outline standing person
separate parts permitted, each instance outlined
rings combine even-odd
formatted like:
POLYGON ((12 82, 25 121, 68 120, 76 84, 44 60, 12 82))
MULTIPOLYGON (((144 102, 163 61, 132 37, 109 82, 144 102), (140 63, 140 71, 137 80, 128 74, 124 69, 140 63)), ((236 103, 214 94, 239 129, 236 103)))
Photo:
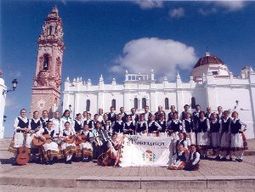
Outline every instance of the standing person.
POLYGON ((99 115, 97 114, 94 115, 93 123, 91 124, 93 124, 93 128, 94 128, 97 122, 101 122, 99 123, 102 124, 102 121, 99 120, 99 115))
POLYGON ((195 107, 195 111, 194 111, 192 116, 194 124, 194 127, 197 128, 198 124, 197 126, 199 119, 199 114, 201 110, 201 109, 200 105, 196 105, 195 107))
POLYGON ((149 118, 148 127, 148 133, 158 133, 162 128, 155 120, 155 116, 153 115, 152 114, 149 118))
POLYGON ((155 120, 158 120, 160 115, 163 114, 165 115, 163 116, 166 116, 162 106, 160 104, 158 107, 158 111, 154 114, 155 120))
POLYGON ((183 121, 182 122, 183 130, 186 134, 187 139, 190 144, 188 145, 195 144, 196 144, 196 136, 194 130, 194 123, 192 119, 191 118, 191 114, 189 113, 185 113, 185 116, 183 121))
POLYGON ((88 125, 91 130, 93 127, 93 120, 91 118, 91 113, 88 113, 87 115, 87 119, 83 121, 83 126, 86 125, 88 125))
POLYGON ((112 130, 111 131, 111 126, 112 122, 108 119, 108 115, 106 112, 103 116, 102 127, 103 125, 104 130, 106 130, 108 134, 110 134, 112 130))
POLYGON ((14 125, 15 132, 14 135, 14 148, 16 148, 16 149, 23 146, 23 143, 25 143, 25 146, 30 149, 29 150, 30 152, 32 140, 32 136, 29 135, 31 134, 26 134, 30 132, 29 124, 29 120, 26 115, 26 109, 22 108, 20 111, 20 115, 19 116, 15 118, 14 125))
POLYGON ((178 113, 176 110, 175 106, 173 105, 171 105, 169 114, 168 115, 168 121, 167 119, 168 122, 172 120, 175 113, 179 114, 178 113))
POLYGON ((139 119, 139 117, 137 113, 136 114, 136 109, 134 108, 131 109, 131 115, 130 113, 131 119, 132 120, 134 125, 136 125, 136 124, 139 119))
POLYGON ((104 115, 103 110, 102 108, 99 108, 98 113, 98 118, 99 122, 102 122, 103 120, 103 113, 104 115))
POLYGON ((222 118, 223 110, 222 106, 218 106, 217 109, 217 113, 218 119, 221 119, 222 118))
POLYGON ((161 127, 160 133, 161 132, 166 132, 167 123, 165 119, 164 114, 160 114, 159 119, 158 118, 157 122, 161 127))
POLYGON ((130 135, 134 135, 135 133, 135 123, 136 122, 132 121, 132 119, 131 115, 128 115, 127 118, 126 122, 124 124, 124 133, 130 135))
POLYGON ((74 142, 74 137, 75 133, 72 128, 70 122, 66 121, 64 125, 64 129, 62 135, 61 135, 63 139, 63 143, 61 144, 61 148, 63 152, 66 159, 65 163, 67 164, 71 164, 72 162, 72 158, 76 151, 76 146, 74 142))
POLYGON ((136 133, 139 134, 144 134, 148 132, 148 121, 145 120, 145 118, 144 114, 141 114, 139 118, 139 121, 137 122, 136 129, 136 133))
POLYGON ((239 162, 242 162, 243 160, 244 144, 246 141, 244 133, 246 130, 247 125, 241 121, 238 117, 238 113, 235 111, 234 111, 231 116, 232 116, 232 120, 230 124, 231 140, 231 160, 235 155, 235 160, 239 162))
POLYGON ((197 150, 196 145, 191 145, 190 150, 189 158, 188 159, 184 169, 188 171, 194 171, 199 169, 200 155, 200 154, 197 150))
POLYGON ((177 112, 173 114, 173 118, 172 120, 168 122, 167 127, 168 134, 173 136, 175 140, 178 140, 178 133, 182 131, 183 131, 182 124, 182 123, 178 118, 178 114, 177 112))
POLYGON ((197 137, 197 145, 199 146, 201 153, 201 157, 206 158, 207 158, 207 149, 210 144, 209 135, 208 137, 208 132, 210 129, 210 124, 209 119, 205 117, 205 113, 204 111, 200 111, 199 115, 199 119, 197 125, 196 131, 197 137))
POLYGON ((230 130, 231 118, 229 116, 229 111, 224 111, 222 117, 221 123, 220 138, 221 138, 220 143, 220 152, 221 160, 225 161, 227 156, 230 152, 230 130))
POLYGON ((122 119, 123 118, 121 114, 118 114, 116 118, 116 120, 112 125, 112 129, 111 127, 113 134, 118 133, 123 133, 125 126, 125 125, 122 119))
POLYGON ((48 111, 47 110, 43 110, 42 113, 42 117, 40 118, 42 125, 43 128, 45 128, 47 123, 48 120, 49 122, 49 118, 48 111))
POLYGON ((152 114, 149 110, 149 106, 145 106, 144 111, 145 111, 143 115, 144 116, 144 120, 148 122, 149 118, 149 116, 153 115, 152 114))
POLYGON ((205 117, 209 119, 210 121, 211 119, 210 120, 212 112, 211 110, 211 107, 208 106, 206 109, 206 112, 205 117))
POLYGON ((79 112, 78 115, 77 113, 74 121, 74 129, 76 133, 78 133, 82 130, 83 126, 82 116, 79 112))
POLYGON ((54 112, 53 117, 51 120, 53 123, 53 127, 56 132, 57 136, 58 135, 60 134, 60 123, 61 115, 59 111, 55 111, 57 112, 54 112))
POLYGON ((33 117, 32 118, 29 122, 29 126, 28 128, 33 131, 35 132, 39 130, 42 125, 39 117, 39 113, 38 111, 34 111, 33 113, 33 117))
POLYGON ((115 109, 112 105, 110 108, 110 112, 108 114, 108 120, 112 121, 111 122, 112 124, 115 120, 116 122, 116 116, 115 109))
MULTIPOLYGON (((65 110, 60 120, 60 132, 62 133, 64 129, 64 126, 65 122, 69 121, 67 122, 69 122, 71 127, 73 128, 73 120, 70 116, 70 110, 65 110)), ((73 131, 74 133, 74 128, 73 131)))
POLYGON ((124 108, 125 107, 121 107, 120 110, 119 116, 120 114, 121 117, 121 119, 124 123, 126 120, 127 114, 125 113, 124 108))
POLYGON ((185 118, 185 115, 188 113, 190 113, 190 106, 187 104, 184 105, 184 110, 181 114, 180 119, 182 122, 185 118))
POLYGON ((83 111, 82 115, 83 125, 85 120, 86 121, 88 118, 88 112, 87 111, 83 111))
POLYGON ((210 136, 211 146, 213 150, 214 155, 216 155, 216 160, 220 160, 219 152, 220 140, 220 129, 221 123, 220 121, 222 120, 218 120, 217 115, 215 112, 213 112, 210 117, 210 136))

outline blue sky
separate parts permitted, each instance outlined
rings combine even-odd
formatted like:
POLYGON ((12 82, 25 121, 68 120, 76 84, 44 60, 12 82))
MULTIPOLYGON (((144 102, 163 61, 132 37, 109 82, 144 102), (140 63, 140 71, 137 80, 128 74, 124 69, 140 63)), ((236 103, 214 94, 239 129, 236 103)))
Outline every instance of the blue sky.
POLYGON ((183 80, 188 80, 195 61, 204 54, 207 48, 213 54, 221 58, 236 76, 244 65, 255 65, 255 2, 238 1, 234 2, 187 2, 137 1, 128 2, 118 1, 113 2, 107 1, 72 1, 68 0, 58 1, 19 1, 1 0, 1 12, 0 67, 4 73, 4 77, 7 86, 11 86, 12 79, 17 78, 19 82, 17 90, 7 95, 6 113, 7 117, 5 124, 6 130, 6 136, 10 136, 13 130, 13 121, 20 108, 24 107, 29 110, 30 106, 32 78, 34 74, 37 50, 37 40, 44 20, 54 5, 57 5, 64 24, 64 36, 65 48, 63 62, 63 81, 68 75, 72 78, 81 76, 85 79, 91 78, 94 84, 98 83, 99 75, 103 74, 105 81, 109 83, 114 76, 120 84, 123 80, 123 70, 126 68, 132 71, 154 68, 159 76, 166 75, 171 81, 178 70, 183 80), (135 60, 140 52, 139 48, 148 47, 151 58, 143 60, 135 60), (170 50, 160 57, 162 46, 166 45, 181 46, 175 50, 170 50), (153 53, 159 50, 160 54, 153 53))

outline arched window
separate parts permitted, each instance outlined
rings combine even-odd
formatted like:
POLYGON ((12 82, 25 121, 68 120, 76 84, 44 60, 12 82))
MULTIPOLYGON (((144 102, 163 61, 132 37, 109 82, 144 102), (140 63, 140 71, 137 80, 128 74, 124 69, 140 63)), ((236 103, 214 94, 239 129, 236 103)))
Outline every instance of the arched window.
POLYGON ((88 98, 86 101, 86 111, 90 111, 90 100, 88 98))
POLYGON ((49 35, 52 35, 53 31, 53 26, 50 25, 49 28, 49 35))
POLYGON ((196 101, 195 97, 191 97, 191 108, 194 109, 195 109, 196 105, 196 101))
POLYGON ((115 111, 116 109, 116 100, 114 99, 112 99, 111 106, 112 107, 113 107, 115 111))
POLYGON ((138 99, 136 98, 134 98, 134 108, 137 109, 138 109, 138 99))
POLYGON ((48 70, 49 68, 49 55, 47 54, 46 53, 43 57, 43 70, 48 70))
POLYGON ((146 106, 146 98, 142 98, 142 108, 143 110, 146 106))
POLYGON ((168 110, 169 110, 169 99, 167 98, 165 98, 165 109, 168 110))

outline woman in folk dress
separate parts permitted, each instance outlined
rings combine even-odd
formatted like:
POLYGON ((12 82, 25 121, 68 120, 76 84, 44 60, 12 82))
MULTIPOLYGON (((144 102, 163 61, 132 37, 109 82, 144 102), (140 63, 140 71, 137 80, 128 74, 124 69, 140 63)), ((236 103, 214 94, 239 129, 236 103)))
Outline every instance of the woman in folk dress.
POLYGON ((182 121, 183 125, 183 130, 186 134, 186 137, 189 144, 188 145, 196 144, 196 136, 194 130, 194 123, 192 119, 191 118, 191 114, 189 113, 185 113, 183 119, 184 117, 183 123, 182 121))
POLYGON ((210 136, 211 146, 213 150, 214 155, 216 156, 216 160, 219 160, 220 158, 219 154, 220 138, 220 129, 221 125, 220 121, 222 121, 217 118, 217 115, 214 111, 210 116, 210 136))

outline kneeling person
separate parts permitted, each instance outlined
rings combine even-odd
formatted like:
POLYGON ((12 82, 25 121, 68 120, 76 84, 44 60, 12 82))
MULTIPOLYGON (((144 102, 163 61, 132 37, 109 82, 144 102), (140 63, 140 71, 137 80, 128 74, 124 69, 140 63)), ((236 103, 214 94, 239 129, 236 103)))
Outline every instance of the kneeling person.
POLYGON ((190 171, 194 170, 198 170, 199 169, 200 155, 198 151, 197 153, 197 149, 195 145, 191 145, 190 154, 186 165, 184 169, 190 171))

